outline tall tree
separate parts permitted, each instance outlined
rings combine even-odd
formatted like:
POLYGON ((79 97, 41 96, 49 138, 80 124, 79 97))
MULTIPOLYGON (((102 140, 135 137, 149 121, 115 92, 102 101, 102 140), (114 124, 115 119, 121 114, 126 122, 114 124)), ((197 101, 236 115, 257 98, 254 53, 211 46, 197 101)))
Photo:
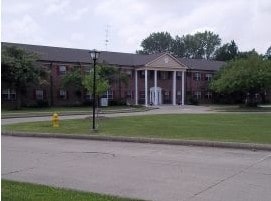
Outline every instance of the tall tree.
POLYGON ((188 35, 183 36, 184 45, 185 49, 185 57, 191 58, 210 59, 213 57, 215 51, 219 46, 221 44, 221 40, 218 34, 213 34, 215 33, 208 31, 204 31, 206 32, 197 32, 196 34, 192 35, 188 34, 188 35))
POLYGON ((142 54, 151 54, 165 52, 170 52, 173 44, 173 40, 174 40, 168 32, 156 32, 158 33, 153 33, 151 34, 145 39, 141 42, 141 47, 144 49, 140 50, 137 50, 137 53, 142 54))
MULTIPOLYGON (((101 96, 102 95, 108 90, 109 86, 108 80, 103 77, 101 71, 102 73, 102 67, 98 65, 95 70, 96 76, 96 88, 95 93, 96 91, 97 96, 101 96)), ((92 94, 93 92, 93 87, 94 81, 93 83, 94 77, 94 73, 93 69, 90 73, 90 74, 84 76, 82 80, 82 84, 85 89, 92 94)))
POLYGON ((238 48, 234 40, 232 40, 231 43, 227 43, 222 46, 215 51, 214 56, 215 54, 215 59, 221 61, 229 61, 237 57, 238 53, 238 48))
POLYGON ((238 51, 237 58, 244 58, 244 59, 248 58, 252 56, 260 56, 258 52, 254 49, 253 49, 249 51, 239 52, 238 51))
POLYGON ((246 58, 237 59, 228 63, 224 68, 222 68, 214 78, 210 85, 211 89, 218 93, 226 93, 230 94, 240 92, 247 95, 246 100, 247 105, 251 106, 255 106, 256 102, 254 101, 255 93, 265 94, 263 93, 267 90, 270 90, 271 86, 271 61, 263 59, 261 56, 252 55, 246 58))
POLYGON ((174 54, 174 56, 179 57, 184 57, 185 55, 185 45, 183 39, 184 38, 177 35, 173 41, 172 49, 171 50, 172 54, 174 54))
POLYGON ((26 89, 28 85, 33 84, 47 84, 46 80, 47 72, 37 63, 38 55, 13 46, 2 46, 2 53, 1 62, 2 66, 1 77, 2 81, 10 87, 16 89, 16 108, 19 109, 22 103, 21 102, 22 94, 26 89))
POLYGON ((65 75, 61 81, 61 84, 63 88, 72 88, 75 90, 75 94, 79 100, 81 97, 82 92, 81 91, 83 86, 82 84, 82 80, 83 78, 80 70, 81 69, 75 68, 73 69, 65 75))
POLYGON ((265 54, 265 58, 269 59, 270 61, 271 59, 271 45, 267 50, 265 54))

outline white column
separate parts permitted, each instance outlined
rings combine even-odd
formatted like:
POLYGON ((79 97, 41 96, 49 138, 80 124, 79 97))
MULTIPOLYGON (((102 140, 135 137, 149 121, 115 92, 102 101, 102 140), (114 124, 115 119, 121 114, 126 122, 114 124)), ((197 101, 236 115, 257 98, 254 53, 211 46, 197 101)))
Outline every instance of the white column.
POLYGON ((154 73, 154 89, 155 91, 154 96, 155 94, 155 98, 154 101, 155 99, 154 105, 157 105, 158 104, 158 100, 157 85, 157 70, 155 70, 154 73))
POLYGON ((184 105, 184 93, 185 95, 184 90, 184 71, 182 71, 182 105, 184 105))
POLYGON ((138 105, 138 73, 136 69, 135 72, 135 105, 138 105))
POLYGON ((175 105, 176 105, 176 71, 173 71, 173 82, 172 97, 172 101, 173 99, 172 104, 175 105))
POLYGON ((148 83, 147 76, 148 78, 147 73, 147 69, 145 69, 145 106, 148 106, 148 83))

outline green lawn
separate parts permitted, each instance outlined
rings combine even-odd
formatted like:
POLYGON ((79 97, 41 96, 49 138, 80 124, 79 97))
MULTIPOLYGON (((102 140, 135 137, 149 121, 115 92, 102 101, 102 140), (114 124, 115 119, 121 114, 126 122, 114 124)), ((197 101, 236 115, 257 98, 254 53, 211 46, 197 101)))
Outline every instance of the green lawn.
POLYGON ((93 193, 82 192, 53 187, 41 185, 37 185, 28 183, 16 182, 12 181, 2 180, 1 197, 1 201, 136 201, 135 199, 121 198, 112 196, 93 193))
MULTIPOLYGON (((156 138, 179 139, 204 140, 227 141, 271 144, 271 114, 230 114, 192 114, 170 115, 153 115, 113 118, 104 118, 97 121, 98 125, 98 132, 95 134, 104 135, 138 137, 151 137, 156 138)), ((2 126, 2 130, 14 131, 37 132, 55 133, 78 134, 91 134, 91 120, 84 119, 86 120, 66 120, 60 121, 60 128, 52 128, 50 121, 44 122, 23 123, 11 125, 2 126)))

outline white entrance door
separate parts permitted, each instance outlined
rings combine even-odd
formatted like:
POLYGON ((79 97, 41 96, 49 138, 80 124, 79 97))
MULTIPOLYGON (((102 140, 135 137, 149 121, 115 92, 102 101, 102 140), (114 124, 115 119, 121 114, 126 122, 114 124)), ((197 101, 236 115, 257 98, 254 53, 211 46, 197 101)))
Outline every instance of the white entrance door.
POLYGON ((160 105, 162 104, 162 100, 161 89, 160 87, 156 87, 156 91, 157 97, 155 97, 155 87, 151 87, 150 90, 150 103, 154 105, 160 105), (155 99, 155 98, 157 98, 156 102, 155 99))

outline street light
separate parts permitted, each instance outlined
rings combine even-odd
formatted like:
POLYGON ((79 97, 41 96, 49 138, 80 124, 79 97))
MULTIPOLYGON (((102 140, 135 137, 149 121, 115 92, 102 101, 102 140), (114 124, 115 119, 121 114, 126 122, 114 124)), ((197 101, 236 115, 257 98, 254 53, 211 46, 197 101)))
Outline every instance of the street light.
POLYGON ((96 60, 98 59, 100 52, 94 49, 95 50, 92 50, 89 52, 91 56, 91 57, 93 60, 93 67, 94 71, 93 74, 94 72, 93 81, 93 125, 92 129, 95 130, 95 116, 96 100, 96 74, 95 70, 96 64, 96 60))

